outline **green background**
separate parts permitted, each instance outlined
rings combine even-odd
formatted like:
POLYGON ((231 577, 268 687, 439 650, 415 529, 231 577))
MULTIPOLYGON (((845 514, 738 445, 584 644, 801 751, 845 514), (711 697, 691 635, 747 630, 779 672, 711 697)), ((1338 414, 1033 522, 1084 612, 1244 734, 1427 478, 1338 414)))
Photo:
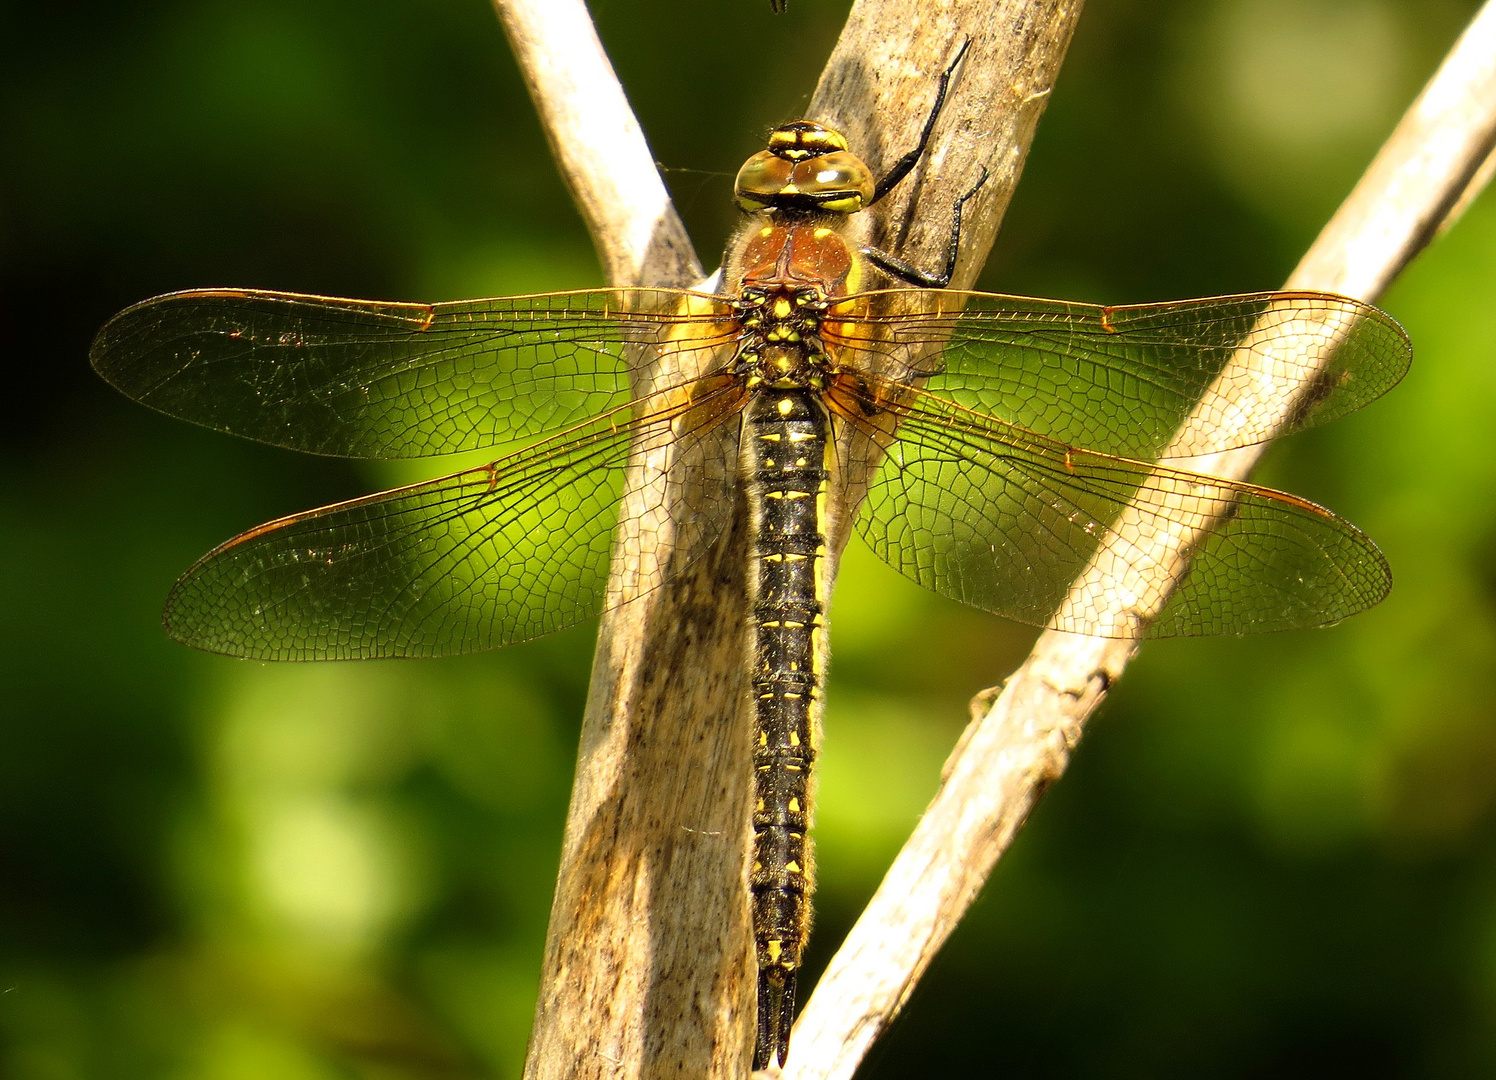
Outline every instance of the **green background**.
MULTIPOLYGON (((86 368, 86 346, 103 319, 130 302, 175 288, 230 285, 426 300, 594 285, 599 275, 486 0, 229 0, 6 3, 0 59, 0 897, 0 1076, 22 1080, 153 1077, 211 1080, 515 1076, 524 1053, 595 625, 502 652, 444 661, 278 666, 228 661, 174 646, 159 629, 159 605, 176 574, 217 541, 267 518, 387 485, 409 470, 302 457, 176 424, 118 397, 86 368)), ((1383 302, 1413 335, 1418 357, 1405 384, 1359 416, 1276 447, 1258 478, 1334 506, 1383 544, 1398 580, 1386 604, 1335 629, 1258 638, 1149 644, 862 1076, 1181 1077, 1467 1077, 1496 1074, 1496 352, 1496 202, 1487 197, 1413 266, 1383 302)), ((982 285, 995 289, 1116 303, 1271 288, 1284 278, 1476 7, 1470 0, 1091 0, 982 285)), ((972 694, 1013 669, 1033 634, 920 591, 853 546, 837 590, 819 831, 818 970, 930 796, 972 694)), ((798 0, 779 18, 760 0, 595 0, 601 33, 707 261, 731 228, 730 175, 770 127, 803 109, 846 4, 798 0)))

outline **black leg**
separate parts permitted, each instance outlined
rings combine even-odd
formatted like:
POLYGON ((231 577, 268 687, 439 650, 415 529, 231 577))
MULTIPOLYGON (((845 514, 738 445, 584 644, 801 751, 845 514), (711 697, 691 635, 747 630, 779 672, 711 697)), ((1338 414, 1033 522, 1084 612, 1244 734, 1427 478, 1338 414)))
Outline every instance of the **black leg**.
POLYGON ((876 266, 892 277, 918 287, 935 288, 944 288, 949 285, 954 273, 959 255, 960 236, 964 206, 978 192, 988 179, 988 171, 984 165, 981 175, 976 184, 956 201, 952 216, 952 224, 946 250, 946 260, 942 271, 938 274, 930 274, 897 257, 876 248, 866 247, 861 249, 863 255, 876 266))
POLYGON ((960 47, 952 61, 940 78, 934 104, 925 124, 916 147, 899 159, 889 171, 876 183, 873 196, 867 206, 873 206, 910 173, 925 151, 942 108, 955 71, 970 45, 969 37, 960 47))

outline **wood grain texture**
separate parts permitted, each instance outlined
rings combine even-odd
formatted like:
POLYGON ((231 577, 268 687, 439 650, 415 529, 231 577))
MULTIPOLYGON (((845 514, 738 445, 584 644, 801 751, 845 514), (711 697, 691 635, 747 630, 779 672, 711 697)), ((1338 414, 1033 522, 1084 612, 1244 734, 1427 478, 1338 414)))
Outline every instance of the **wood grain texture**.
MULTIPOLYGON (((1062 774, 1087 721, 1135 653, 1135 642, 1045 632, 1022 667, 1002 686, 973 700, 973 720, 946 765, 941 789, 820 981, 794 1033, 787 1078, 810 1080, 850 1077, 876 1036, 890 1023, 1048 785, 1062 774)), ((1285 285, 1289 288, 1335 291, 1372 301, 1474 193, 1496 134, 1496 4, 1488 2, 1285 285)), ((1264 449, 1256 446, 1187 461, 1186 466, 1229 478, 1244 479, 1264 449)), ((1302 387, 1284 387, 1277 409, 1287 418, 1302 387)))
MULTIPOLYGON (((747 897, 752 724, 746 682, 745 523, 741 505, 735 522, 709 555, 672 577, 671 585, 606 615, 601 626, 526 1072, 528 1078, 648 1077, 739 1078, 748 1075, 752 1045, 755 978, 747 897)), ((916 145, 940 74, 965 38, 973 42, 932 142, 927 161, 861 223, 878 246, 925 267, 941 266, 953 203, 987 167, 989 179, 969 209, 957 284, 969 284, 984 261, 1080 8, 1079 0, 860 0, 815 95, 811 116, 840 128, 877 171, 916 145)), ((567 109, 548 108, 552 80, 578 82, 560 42, 510 17, 538 0, 496 0, 571 185, 583 207, 611 281, 643 266, 643 284, 678 284, 683 262, 638 255, 639 219, 666 220, 647 191, 642 209, 610 225, 603 210, 587 210, 586 192, 611 190, 589 173, 614 167, 609 159, 566 149, 589 129, 567 109)), ((669 535, 615 555, 615 575, 641 560, 670 560, 669 535)), ((838 551, 847 537, 842 526, 833 533, 838 551)), ((560 99, 579 100, 563 86, 560 99)))

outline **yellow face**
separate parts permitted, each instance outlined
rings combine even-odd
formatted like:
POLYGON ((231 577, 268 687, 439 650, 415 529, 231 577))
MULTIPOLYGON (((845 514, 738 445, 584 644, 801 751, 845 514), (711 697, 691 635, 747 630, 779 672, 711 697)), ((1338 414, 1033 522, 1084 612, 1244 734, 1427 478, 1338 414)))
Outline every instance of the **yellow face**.
POLYGON ((846 141, 839 133, 809 121, 799 121, 779 127, 770 136, 767 149, 751 157, 740 170, 736 182, 736 198, 741 208, 750 211, 774 210, 852 214, 864 208, 871 200, 874 188, 871 172, 861 160, 846 150, 846 141))

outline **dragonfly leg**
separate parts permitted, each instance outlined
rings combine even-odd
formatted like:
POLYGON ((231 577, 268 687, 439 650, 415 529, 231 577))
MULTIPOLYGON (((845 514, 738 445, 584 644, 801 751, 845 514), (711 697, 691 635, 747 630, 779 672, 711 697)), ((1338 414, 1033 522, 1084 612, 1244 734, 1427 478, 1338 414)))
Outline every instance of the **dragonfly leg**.
POLYGON ((903 155, 875 185, 873 196, 864 208, 874 205, 886 195, 903 179, 910 173, 926 150, 935 125, 945 103, 947 93, 955 72, 970 45, 969 37, 961 45, 950 64, 940 77, 935 101, 921 133, 918 143, 914 149, 903 155))
POLYGON ((958 258, 963 214, 965 205, 982 187, 988 179, 988 171, 984 166, 981 175, 976 184, 956 201, 953 211, 951 229, 948 239, 944 266, 939 273, 933 274, 923 271, 906 261, 874 247, 863 247, 860 252, 876 266, 892 277, 917 287, 946 288, 953 278, 958 258))

